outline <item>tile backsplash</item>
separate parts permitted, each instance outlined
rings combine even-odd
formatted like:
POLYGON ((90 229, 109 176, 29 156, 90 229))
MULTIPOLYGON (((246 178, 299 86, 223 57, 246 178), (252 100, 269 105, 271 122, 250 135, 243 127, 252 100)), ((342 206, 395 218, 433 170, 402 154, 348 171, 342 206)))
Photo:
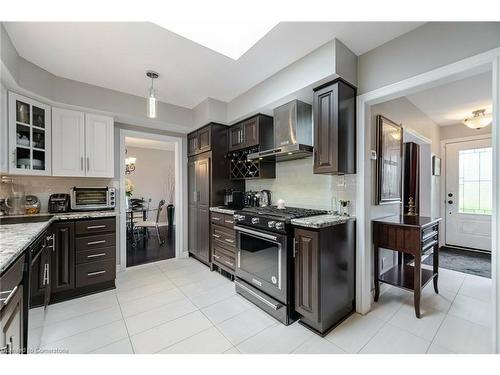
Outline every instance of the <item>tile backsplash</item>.
POLYGON ((338 200, 351 200, 350 213, 354 215, 355 211, 356 184, 357 180, 356 175, 335 176, 325 175, 313 174, 313 157, 280 162, 276 164, 276 179, 270 179, 246 180, 246 191, 268 189, 272 191, 272 201, 275 205, 278 199, 284 199, 287 206, 310 208, 329 210, 338 210, 337 204, 338 200))
POLYGON ((2 182, 0 185, 0 197, 7 198, 11 193, 13 186, 15 191, 23 191, 26 195, 30 194, 38 197, 41 203, 41 212, 48 212, 48 199, 51 194, 58 193, 69 193, 71 188, 75 186, 84 187, 114 186, 116 180, 108 178, 65 177, 21 176, 14 176, 2 176, 2 182))

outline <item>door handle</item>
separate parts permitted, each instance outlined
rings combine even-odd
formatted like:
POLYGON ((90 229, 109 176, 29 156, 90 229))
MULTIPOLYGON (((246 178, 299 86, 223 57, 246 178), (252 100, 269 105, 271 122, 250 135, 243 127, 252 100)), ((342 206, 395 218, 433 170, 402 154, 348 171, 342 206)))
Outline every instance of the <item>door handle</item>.
POLYGON ((87 171, 91 170, 90 169, 90 158, 88 157, 86 158, 87 164, 87 171))
POLYGON ((93 245, 97 244, 106 243, 106 240, 101 240, 97 241, 92 241, 87 243, 87 245, 93 245))

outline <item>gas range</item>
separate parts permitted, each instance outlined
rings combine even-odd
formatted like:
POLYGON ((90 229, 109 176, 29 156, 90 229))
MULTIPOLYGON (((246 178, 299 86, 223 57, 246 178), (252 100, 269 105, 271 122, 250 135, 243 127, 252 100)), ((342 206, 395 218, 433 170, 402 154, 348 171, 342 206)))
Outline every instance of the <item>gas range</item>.
POLYGON ((288 207, 283 209, 279 209, 275 206, 268 206, 264 207, 247 207, 241 210, 235 212, 234 217, 236 223, 275 232, 286 233, 287 226, 293 218, 300 218, 319 215, 328 213, 327 211, 292 207, 288 207))

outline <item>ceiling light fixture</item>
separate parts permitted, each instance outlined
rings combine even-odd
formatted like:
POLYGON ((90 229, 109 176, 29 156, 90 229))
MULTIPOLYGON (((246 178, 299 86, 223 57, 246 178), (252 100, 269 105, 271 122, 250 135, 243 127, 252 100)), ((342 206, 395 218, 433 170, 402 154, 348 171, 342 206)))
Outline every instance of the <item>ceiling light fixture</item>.
POLYGON ((490 125, 492 122, 492 115, 490 114, 485 114, 486 110, 484 109, 480 109, 472 112, 474 116, 463 120, 463 123, 468 127, 472 129, 480 129, 490 125))
POLYGON ((186 20, 171 20, 158 22, 154 22, 161 27, 230 58, 236 61, 278 24, 278 22, 269 20, 247 20, 215 21, 214 20, 206 21, 198 20, 190 22, 186 20))
POLYGON ((156 99, 154 87, 154 79, 158 78, 159 76, 160 75, 156 72, 152 71, 147 71, 146 74, 147 77, 151 78, 151 86, 149 90, 149 94, 147 104, 147 116, 150 118, 156 118, 156 99))

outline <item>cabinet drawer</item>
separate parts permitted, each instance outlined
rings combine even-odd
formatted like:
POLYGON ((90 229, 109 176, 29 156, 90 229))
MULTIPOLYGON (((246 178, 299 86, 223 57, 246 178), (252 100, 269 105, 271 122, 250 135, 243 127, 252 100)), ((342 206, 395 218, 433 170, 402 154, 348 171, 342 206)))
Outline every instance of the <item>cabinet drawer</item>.
POLYGON ((234 271, 235 269, 235 262, 234 258, 229 257, 221 254, 220 252, 215 251, 212 255, 212 261, 217 264, 219 264, 234 271))
POLYGON ((234 248, 233 249, 219 246, 218 245, 214 245, 212 248, 213 255, 214 254, 216 254, 230 258, 234 260, 236 256, 236 252, 234 248))
MULTIPOLYGON (((0 299, 6 299, 12 292, 15 287, 21 284, 23 276, 24 267, 25 259, 25 255, 23 255, 15 262, 11 265, 8 269, 0 278, 0 299)), ((0 301, 0 309, 4 303, 1 302, 0 301)))
POLYGON ((224 245, 223 246, 235 248, 235 237, 234 230, 229 229, 226 227, 224 227, 216 225, 212 225, 212 240, 216 243, 224 245))
POLYGON ((220 213, 215 212, 211 212, 211 222, 214 224, 220 225, 224 225, 225 217, 225 215, 220 213))
POLYGON ((84 251, 79 251, 76 255, 76 264, 80 264, 99 261, 104 260, 112 259, 116 259, 116 246, 107 247, 84 251))
POLYGON ((76 270, 76 287, 81 287, 93 284, 114 280, 116 273, 116 263, 114 258, 106 260, 77 265, 76 270))
POLYGON ((234 219, 233 215, 224 215, 224 226, 225 226, 232 229, 234 228, 234 219))
POLYGON ((76 238, 76 251, 82 251, 105 247, 114 246, 116 241, 116 235, 114 232, 109 234, 105 234, 93 236, 89 236, 79 237, 76 238))
POLYGON ((76 235, 84 235, 97 233, 110 232, 115 232, 116 230, 115 218, 108 218, 104 219, 92 220, 76 221, 76 235))

